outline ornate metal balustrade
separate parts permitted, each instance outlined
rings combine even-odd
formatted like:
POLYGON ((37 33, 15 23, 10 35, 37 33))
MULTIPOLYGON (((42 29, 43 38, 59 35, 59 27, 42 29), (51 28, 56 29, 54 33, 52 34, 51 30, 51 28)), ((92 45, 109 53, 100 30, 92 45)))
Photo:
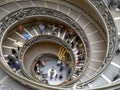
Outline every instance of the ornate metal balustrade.
MULTIPOLYGON (((75 56, 69 44, 67 43, 63 40, 55 36, 47 35, 38 35, 40 36, 36 36, 27 41, 23 46, 21 51, 20 54, 20 60, 22 60, 21 66, 22 64, 22 70, 23 72, 26 76, 27 77, 30 79, 31 78, 33 80, 32 78, 34 78, 29 75, 28 76, 24 67, 24 61, 23 63, 24 59, 24 55, 27 49, 34 44, 40 42, 49 41, 57 43, 65 48, 69 54, 72 61, 72 66, 73 64, 72 69, 72 71, 70 77, 68 77, 68 79, 72 79, 73 74, 75 74, 75 68, 77 68, 76 64, 75 66, 76 59, 75 61, 75 56)), ((72 80, 76 81, 78 80, 78 79, 77 77, 72 80)))
POLYGON ((20 20, 24 19, 25 18, 39 16, 46 16, 56 18, 62 21, 63 23, 64 21, 67 25, 72 27, 79 36, 84 44, 86 52, 86 56, 88 60, 89 54, 89 48, 88 39, 86 37, 84 32, 81 28, 73 19, 62 13, 58 11, 47 8, 39 7, 31 7, 27 8, 21 9, 11 13, 3 18, 0 22, 0 35, 1 41, 2 43, 2 39, 5 35, 5 33, 10 27, 11 26, 15 23, 19 21, 20 20))
MULTIPOLYGON (((63 22, 65 22, 69 27, 70 25, 72 29, 73 27, 73 31, 74 29, 77 34, 78 34, 82 41, 84 45, 86 54, 86 59, 87 59, 88 59, 89 55, 89 46, 88 41, 85 35, 83 30, 81 28, 73 19, 62 13, 58 11, 47 8, 39 7, 30 7, 28 8, 24 8, 11 13, 3 18, 0 22, 0 34, 1 50, 2 50, 2 41, 5 36, 7 31, 8 31, 10 27, 21 20, 25 19, 26 18, 40 16, 45 16, 54 18, 58 19, 63 22)), ((5 60, 4 59, 2 52, 3 51, 0 52, 1 56, 1 60, 5 60)), ((88 61, 88 60, 85 60, 87 61, 88 61)))
MULTIPOLYGON (((64 16, 60 17, 60 16, 65 14, 61 13, 61 15, 59 12, 49 9, 45 8, 44 8, 43 12, 42 10, 41 12, 42 8, 27 8, 25 9, 21 9, 17 11, 10 14, 4 18, 0 21, 0 38, 2 43, 2 39, 4 35, 4 34, 11 25, 16 22, 24 18, 30 17, 33 16, 37 16, 41 15, 52 16, 56 18, 60 19, 64 21, 69 25, 78 33, 79 33, 82 39, 83 40, 84 40, 85 45, 88 45, 84 47, 86 47, 86 53, 88 49, 89 52, 89 50, 88 41, 86 37, 84 36, 84 32, 80 29, 78 23, 76 27, 76 22, 75 24, 72 20, 68 20, 71 18, 67 17, 67 18, 64 16), (46 11, 44 10, 46 9, 46 11), (46 14, 47 13, 49 14, 46 14)), ((108 8, 107 8, 102 0, 89 0, 89 4, 90 2, 91 4, 94 8, 96 8, 97 11, 102 18, 106 26, 106 30, 108 31, 108 47, 107 51, 108 49, 106 56, 104 64, 102 65, 100 70, 89 80, 88 81, 77 85, 77 88, 79 88, 91 82, 96 79, 99 74, 103 72, 106 67, 108 66, 112 59, 115 51, 116 49, 117 36, 117 32, 112 18, 110 13, 109 12, 108 8)), ((1 59, 3 60, 2 56, 2 52, 0 52, 1 59)), ((87 56, 88 57, 89 57, 88 53, 87 56)))
POLYGON ((89 0, 89 4, 90 2, 93 8, 94 7, 103 20, 106 27, 108 40, 107 48, 107 52, 106 56, 104 60, 104 62, 100 69, 98 70, 96 74, 91 77, 88 81, 81 83, 76 86, 77 88, 81 88, 85 85, 91 82, 97 78, 97 76, 98 78, 100 74, 105 70, 112 60, 116 49, 117 43, 117 31, 115 26, 114 21, 110 13, 108 8, 106 6, 102 0, 89 0))
MULTIPOLYGON (((40 36, 36 36, 27 41, 23 46, 21 51, 20 54, 20 58, 22 61, 21 65, 22 65, 23 72, 26 73, 26 71, 24 67, 24 61, 23 63, 24 59, 23 61, 24 55, 25 53, 28 48, 34 44, 39 42, 40 43, 41 42, 48 41, 56 43, 62 46, 66 49, 70 56, 70 58, 72 61, 72 66, 73 64, 72 69, 72 73, 71 74, 74 72, 75 68, 75 57, 73 52, 71 48, 66 42, 55 36, 47 35, 38 35, 40 36)), ((29 76, 26 74, 25 74, 25 75, 29 76)))

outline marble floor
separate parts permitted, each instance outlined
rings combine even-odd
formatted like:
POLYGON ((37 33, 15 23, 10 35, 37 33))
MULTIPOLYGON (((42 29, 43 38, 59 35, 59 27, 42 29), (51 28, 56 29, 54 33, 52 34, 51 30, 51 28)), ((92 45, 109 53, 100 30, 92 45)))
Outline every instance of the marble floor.
POLYGON ((45 80, 43 79, 47 80, 49 85, 58 85, 62 83, 67 79, 67 75, 68 69, 66 66, 64 67, 63 71, 60 71, 60 66, 57 66, 57 63, 58 59, 57 58, 49 57, 43 57, 42 60, 44 60, 45 64, 45 66, 44 67, 40 66, 40 71, 42 71, 42 74, 47 74, 47 77, 43 78, 42 75, 39 75, 39 79, 41 80, 45 80), (49 77, 51 76, 50 73, 51 69, 54 69, 54 74, 52 79, 49 77), (61 79, 59 79, 60 74, 64 75, 63 76, 63 78, 61 79), (57 77, 58 78, 54 77, 57 75, 56 74, 58 74, 57 77))

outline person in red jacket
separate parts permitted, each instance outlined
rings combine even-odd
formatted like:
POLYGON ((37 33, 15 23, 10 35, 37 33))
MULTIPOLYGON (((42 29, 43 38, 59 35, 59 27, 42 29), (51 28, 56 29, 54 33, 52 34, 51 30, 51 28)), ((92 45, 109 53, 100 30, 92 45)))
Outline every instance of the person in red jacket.
POLYGON ((43 68, 45 65, 45 61, 44 60, 40 60, 40 66, 41 64, 43 68))
POLYGON ((23 31, 24 29, 25 28, 21 25, 19 25, 18 28, 19 31, 23 31))
POLYGON ((79 65, 81 63, 79 59, 76 64, 79 65))

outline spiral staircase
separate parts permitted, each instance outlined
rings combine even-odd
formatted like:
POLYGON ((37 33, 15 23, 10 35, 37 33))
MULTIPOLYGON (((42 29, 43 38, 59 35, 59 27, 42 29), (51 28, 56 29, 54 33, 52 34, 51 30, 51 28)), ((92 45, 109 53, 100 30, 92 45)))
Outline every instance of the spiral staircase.
POLYGON ((0 44, 1 48, 0 55, 1 60, 0 62, 1 66, 0 71, 0 90, 34 90, 32 89, 39 90, 75 90, 86 89, 84 90, 90 89, 99 90, 119 89, 120 85, 119 78, 114 79, 120 72, 120 68, 119 55, 114 55, 117 47, 118 41, 117 35, 118 36, 116 28, 112 17, 108 9, 102 0, 16 0, 14 1, 10 0, 8 1, 1 1, 0 12, 1 10, 0 19, 0 44), (31 66, 33 62, 34 58, 41 54, 47 53, 51 53, 59 56, 63 56, 65 51, 60 49, 61 45, 67 50, 71 52, 70 56, 72 58, 71 62, 73 65, 73 71, 71 75, 71 80, 64 84, 60 86, 54 86, 41 83, 31 77, 31 66), (19 60, 21 67, 19 70, 15 71, 8 65, 7 57, 11 54, 11 49, 18 49, 15 43, 19 41, 20 46, 19 55, 19 60), (85 62, 79 66, 85 66, 79 75, 75 75, 75 70, 80 67, 76 65, 76 61, 78 58, 77 52, 78 48, 70 46, 74 40, 75 41, 76 37, 79 38, 79 43, 83 49, 85 57, 85 62), (46 31, 42 33, 39 31, 40 27, 41 21, 46 25, 46 31), (69 42, 64 37, 72 31, 73 35, 69 42), (18 30, 19 25, 23 24, 22 31, 18 30), (59 43, 60 45, 54 43, 54 44, 46 42, 48 41, 55 42, 59 43), (30 37, 28 39, 23 35, 26 34, 30 37), (55 31, 55 35, 53 35, 52 31, 55 31), (66 28, 60 28, 65 25, 66 28), (42 43, 43 40, 47 40, 47 41, 42 43), (40 43, 35 44, 39 41, 40 43))

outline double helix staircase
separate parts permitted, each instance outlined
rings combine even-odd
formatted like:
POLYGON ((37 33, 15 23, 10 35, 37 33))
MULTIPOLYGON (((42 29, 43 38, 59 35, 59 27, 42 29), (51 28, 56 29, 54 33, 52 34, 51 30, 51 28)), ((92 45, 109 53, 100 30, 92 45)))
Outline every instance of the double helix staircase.
MULTIPOLYGON (((113 81, 113 79, 117 74, 120 68, 119 57, 120 56, 115 56, 108 67, 101 73, 99 75, 98 74, 96 79, 88 83, 84 84, 84 82, 86 82, 94 76, 99 69, 101 69, 107 54, 108 45, 107 34, 96 20, 92 17, 85 11, 79 7, 75 6, 71 4, 66 1, 50 0, 44 0, 46 1, 41 0, 37 0, 33 1, 32 0, 28 1, 18 1, 13 2, 0 6, 1 16, 0 14, 0 19, 1 19, 13 12, 20 9, 32 7, 41 7, 53 9, 63 13, 71 18, 76 22, 77 22, 84 32, 86 37, 87 37, 89 45, 89 60, 86 68, 80 79, 69 87, 65 87, 63 88, 77 89, 84 88, 86 89, 91 88, 100 87, 104 85, 108 85, 112 83, 113 81)), ((17 49, 15 42, 19 41, 22 45, 23 44, 26 42, 26 38, 24 37, 23 36, 21 32, 17 30, 14 31, 16 32, 13 32, 9 33, 9 35, 5 37, 1 47, 2 47, 2 51, 4 58, 4 59, 11 53, 11 49, 17 49)), ((50 53, 51 51, 55 54, 58 53, 59 49, 60 48, 55 45, 52 45, 50 46, 46 44, 40 45, 42 44, 37 45, 37 44, 31 48, 26 54, 25 58, 26 70, 29 74, 30 69, 29 64, 30 66, 34 57, 31 56, 39 56, 36 54, 40 51, 38 50, 44 51, 41 49, 45 48, 44 52, 49 49, 50 53), (31 62, 27 63, 28 58, 31 62)), ((12 79, 5 73, 1 70, 2 73, 1 74, 0 84, 11 88, 11 87, 15 89, 16 90, 30 90, 30 89, 24 86, 23 86, 12 79), (14 85, 12 84, 15 83, 14 85)), ((31 38, 41 34, 39 31, 39 26, 36 27, 38 28, 31 26, 33 27, 25 28, 24 29, 24 33, 28 34, 30 37, 31 38)), ((57 36, 58 37, 64 40, 65 37, 64 37, 68 32, 66 31, 60 32, 58 29, 57 36)), ((21 71, 14 73, 21 77, 27 79, 22 75, 21 71)), ((49 29, 48 32, 43 33, 49 35, 51 34, 50 30, 49 29)), ((46 87, 44 86, 40 88, 42 89, 46 87)), ((48 88, 46 88, 46 90, 52 88, 50 87, 48 88)), ((38 88, 39 86, 35 87, 38 88)))

